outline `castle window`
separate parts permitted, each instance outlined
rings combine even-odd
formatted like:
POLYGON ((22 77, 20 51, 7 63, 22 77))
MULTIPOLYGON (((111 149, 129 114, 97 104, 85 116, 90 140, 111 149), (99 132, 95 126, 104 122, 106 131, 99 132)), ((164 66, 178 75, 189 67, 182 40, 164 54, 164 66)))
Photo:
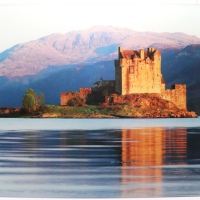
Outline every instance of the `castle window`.
POLYGON ((129 73, 134 73, 134 68, 135 67, 131 66, 129 68, 129 73))

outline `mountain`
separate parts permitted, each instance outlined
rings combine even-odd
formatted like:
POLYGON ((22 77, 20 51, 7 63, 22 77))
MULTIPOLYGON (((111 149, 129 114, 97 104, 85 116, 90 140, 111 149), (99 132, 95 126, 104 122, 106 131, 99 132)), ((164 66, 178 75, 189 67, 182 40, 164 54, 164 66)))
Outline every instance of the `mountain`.
POLYGON ((74 31, 63 34, 56 33, 25 43, 16 45, 0 54, 0 76, 5 76, 11 78, 18 76, 33 75, 45 70, 48 74, 49 67, 58 70, 68 67, 68 65, 84 63, 92 63, 101 61, 112 60, 117 57, 117 47, 121 46, 126 49, 137 49, 146 48, 150 46, 155 47, 161 50, 172 49, 180 49, 191 44, 200 44, 200 38, 182 33, 169 33, 139 32, 128 29, 112 27, 110 26, 100 27, 96 26, 86 30, 74 31))

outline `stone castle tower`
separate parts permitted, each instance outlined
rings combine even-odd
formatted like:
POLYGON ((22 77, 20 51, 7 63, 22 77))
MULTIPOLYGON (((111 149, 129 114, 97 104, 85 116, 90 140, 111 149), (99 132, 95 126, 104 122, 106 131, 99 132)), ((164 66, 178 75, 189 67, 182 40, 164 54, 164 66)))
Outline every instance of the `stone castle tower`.
POLYGON ((157 50, 153 48, 149 48, 146 50, 140 49, 142 50, 123 50, 122 47, 118 47, 118 60, 115 60, 115 90, 117 94, 122 95, 137 94, 146 93, 159 95, 161 98, 172 102, 182 109, 186 109, 186 84, 177 84, 173 85, 171 89, 165 90, 165 83, 161 71, 161 53, 157 50))
POLYGON ((154 50, 154 48, 149 48, 146 50, 123 50, 122 47, 119 47, 119 60, 115 60, 115 78, 116 84, 115 89, 117 93, 121 95, 139 93, 160 93, 165 88, 165 84, 161 72, 161 54, 158 50, 154 50))

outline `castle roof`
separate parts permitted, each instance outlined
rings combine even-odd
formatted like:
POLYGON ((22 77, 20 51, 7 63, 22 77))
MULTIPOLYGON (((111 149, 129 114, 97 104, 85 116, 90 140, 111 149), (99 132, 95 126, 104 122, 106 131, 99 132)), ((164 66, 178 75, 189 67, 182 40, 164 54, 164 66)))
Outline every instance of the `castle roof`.
POLYGON ((130 59, 135 58, 135 57, 139 58, 140 57, 136 54, 139 54, 139 52, 131 50, 123 50, 121 53, 123 58, 130 59))
POLYGON ((130 58, 134 55, 134 51, 132 50, 123 50, 123 52, 121 52, 123 58, 130 59, 132 59, 130 58))
POLYGON ((120 54, 121 58, 125 58, 129 60, 132 59, 136 58, 140 58, 145 59, 149 57, 152 61, 153 59, 153 57, 156 56, 161 56, 161 55, 160 51, 156 50, 153 48, 149 48, 146 50, 123 50, 120 46, 120 54))

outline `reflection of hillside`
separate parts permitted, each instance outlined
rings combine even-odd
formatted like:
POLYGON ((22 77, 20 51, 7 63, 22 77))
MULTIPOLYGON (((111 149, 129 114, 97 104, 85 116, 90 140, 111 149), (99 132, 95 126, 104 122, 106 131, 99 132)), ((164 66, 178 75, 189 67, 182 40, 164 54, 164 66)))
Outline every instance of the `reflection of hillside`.
POLYGON ((200 147, 199 143, 200 139, 200 129, 198 128, 192 128, 188 130, 187 143, 187 153, 188 163, 191 164, 199 164, 200 162, 200 147))
POLYGON ((124 192, 123 196, 127 196, 134 193, 137 196, 142 196, 141 194, 147 195, 158 196, 162 194, 162 188, 160 184, 155 186, 156 183, 162 183, 162 168, 158 166, 161 165, 169 164, 172 162, 179 163, 179 164, 183 163, 183 159, 186 159, 187 153, 187 137, 185 129, 177 130, 173 130, 161 128, 143 128, 145 129, 129 130, 122 130, 122 167, 122 185, 126 185, 132 182, 135 184, 131 184, 132 188, 124 192))

